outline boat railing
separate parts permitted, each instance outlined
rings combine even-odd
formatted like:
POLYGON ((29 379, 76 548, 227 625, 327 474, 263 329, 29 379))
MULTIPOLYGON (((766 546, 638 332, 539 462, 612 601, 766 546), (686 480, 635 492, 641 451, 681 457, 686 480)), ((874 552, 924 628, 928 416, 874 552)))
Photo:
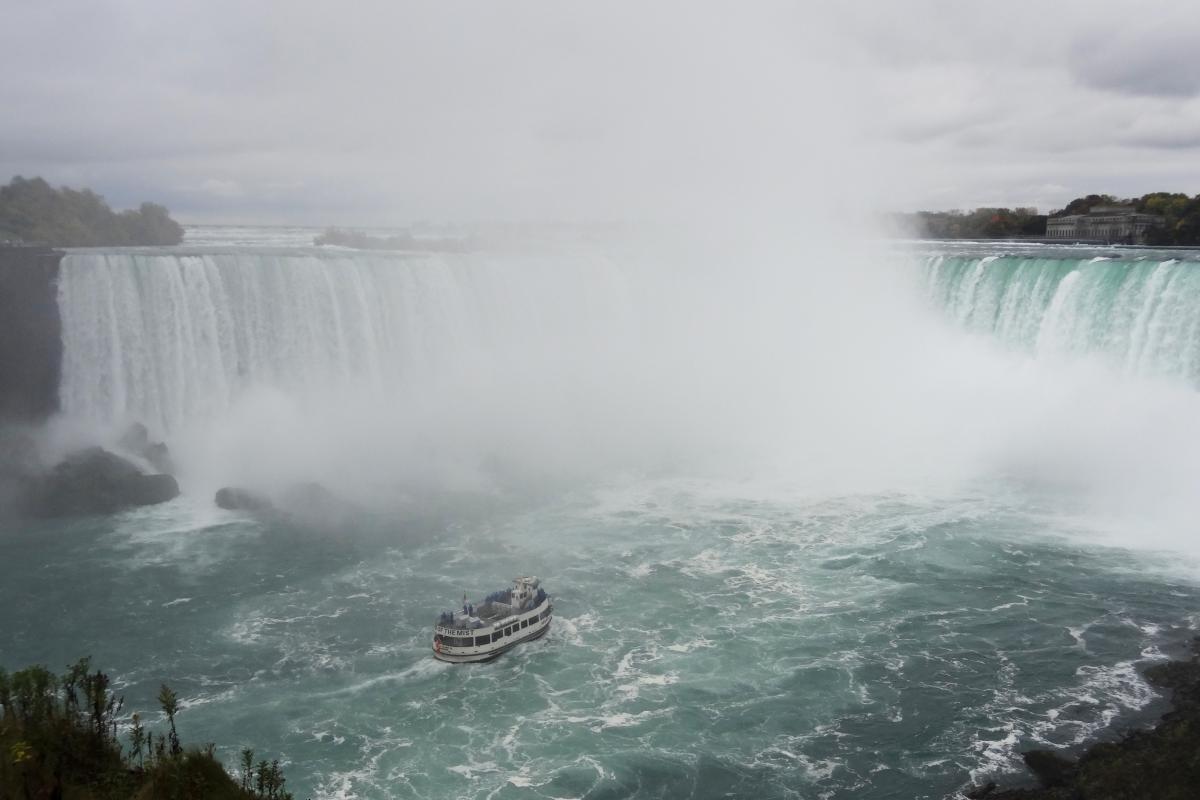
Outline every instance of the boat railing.
MULTIPOLYGON (((477 624, 465 627, 456 623, 446 624, 442 621, 447 617, 441 616, 435 626, 435 634, 445 637, 477 637, 481 629, 490 628, 499 631, 512 624, 514 620, 522 615, 536 610, 546 603, 549 598, 543 591, 537 601, 530 608, 514 612, 506 617, 485 623, 477 620, 477 624)), ((543 618, 540 614, 538 619, 543 618)))

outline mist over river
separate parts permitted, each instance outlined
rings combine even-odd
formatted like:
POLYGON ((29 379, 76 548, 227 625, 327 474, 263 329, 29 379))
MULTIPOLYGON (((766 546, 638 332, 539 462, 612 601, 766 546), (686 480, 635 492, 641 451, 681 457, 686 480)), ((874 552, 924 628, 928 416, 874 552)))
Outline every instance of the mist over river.
POLYGON ((460 252, 397 253, 309 247, 304 229, 192 229, 181 248, 69 251, 58 277, 63 353, 59 416, 44 431, 48 450, 113 439, 134 420, 170 445, 183 493, 173 501, 107 517, 0 524, 0 665, 64 665, 87 653, 116 679, 130 711, 150 712, 161 681, 180 694, 179 732, 186 742, 214 741, 230 766, 243 745, 280 759, 297 798, 557 798, 655 797, 944 798, 973 780, 1019 771, 1021 748, 1080 745, 1153 720, 1165 707, 1138 669, 1179 651, 1200 624, 1194 528, 1200 458, 1200 265, 1194 253, 991 244, 894 243, 849 251, 688 250, 567 240, 460 252), (550 634, 485 665, 447 665, 431 658, 432 624, 441 609, 502 587, 517 574, 537 574, 556 605, 550 634), (338 497, 337 513, 261 515, 217 509, 212 492, 230 484, 279 498, 308 481, 338 497))

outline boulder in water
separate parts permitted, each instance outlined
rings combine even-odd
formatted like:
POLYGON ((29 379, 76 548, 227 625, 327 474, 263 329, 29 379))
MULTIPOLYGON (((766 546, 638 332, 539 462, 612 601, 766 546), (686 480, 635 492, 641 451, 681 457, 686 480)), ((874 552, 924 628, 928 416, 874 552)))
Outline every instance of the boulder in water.
POLYGON ((122 436, 117 444, 120 449, 144 459, 155 469, 162 473, 173 474, 175 470, 173 461, 165 443, 152 441, 148 430, 144 424, 138 422, 131 425, 122 436))
POLYGON ((273 503, 267 498, 247 490, 235 487, 223 487, 216 492, 215 501, 216 505, 227 510, 242 510, 254 512, 260 512, 273 510, 273 503))
POLYGON ((156 504, 170 500, 179 494, 178 484, 172 476, 163 474, 145 474, 131 461, 98 447, 92 447, 72 454, 57 465, 47 474, 31 480, 22 505, 28 514, 40 517, 55 517, 111 513, 132 507, 156 504))

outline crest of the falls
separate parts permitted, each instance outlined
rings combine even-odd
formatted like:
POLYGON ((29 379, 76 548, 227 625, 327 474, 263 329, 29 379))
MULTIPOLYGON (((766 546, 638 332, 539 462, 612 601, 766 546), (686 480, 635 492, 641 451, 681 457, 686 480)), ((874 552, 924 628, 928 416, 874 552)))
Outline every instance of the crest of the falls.
POLYGON ((567 344, 582 345, 621 330, 625 288, 621 274, 602 259, 593 257, 270 252, 250 251, 220 254, 110 252, 70 254, 63 261, 58 300, 63 313, 64 355, 60 397, 65 414, 102 425, 138 419, 167 434, 186 422, 219 416, 248 387, 266 386, 303 396, 342 383, 392 399, 398 409, 433 386, 469 379, 477 384, 519 367, 518 361, 536 352, 543 366, 569 358, 567 344))
POLYGON ((1200 263, 1181 253, 1173 256, 1087 257, 932 255, 925 264, 926 287, 937 305, 967 329, 996 336, 1000 341, 1040 357, 1097 356, 1128 376, 1177 378, 1194 386, 1200 385, 1200 263))

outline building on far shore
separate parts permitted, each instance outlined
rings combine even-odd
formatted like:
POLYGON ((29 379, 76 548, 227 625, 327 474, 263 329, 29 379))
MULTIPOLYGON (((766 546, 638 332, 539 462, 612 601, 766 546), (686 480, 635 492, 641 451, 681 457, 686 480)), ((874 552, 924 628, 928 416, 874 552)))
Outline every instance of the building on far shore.
POLYGON ((1084 240, 1126 244, 1144 244, 1148 229, 1165 225, 1165 218, 1160 215, 1136 212, 1131 206, 1108 205, 1091 207, 1086 214, 1052 217, 1047 220, 1046 238, 1074 241, 1084 240))

